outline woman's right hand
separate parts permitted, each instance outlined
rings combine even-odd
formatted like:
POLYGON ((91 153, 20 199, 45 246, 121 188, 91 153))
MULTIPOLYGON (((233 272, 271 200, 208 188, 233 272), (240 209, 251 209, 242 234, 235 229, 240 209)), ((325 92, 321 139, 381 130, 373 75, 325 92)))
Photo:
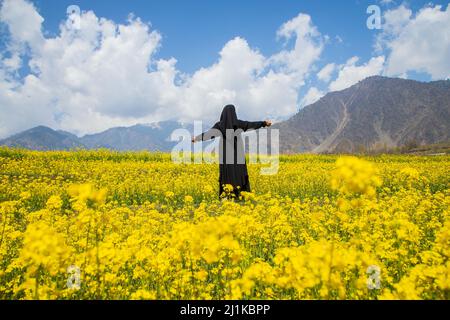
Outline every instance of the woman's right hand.
POLYGON ((269 120, 266 120, 265 123, 267 127, 270 127, 272 124, 273 123, 269 120))

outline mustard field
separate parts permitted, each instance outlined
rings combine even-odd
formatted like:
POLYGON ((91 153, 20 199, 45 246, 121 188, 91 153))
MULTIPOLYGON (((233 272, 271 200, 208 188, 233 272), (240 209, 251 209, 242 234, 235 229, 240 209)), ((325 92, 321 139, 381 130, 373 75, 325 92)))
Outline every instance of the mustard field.
POLYGON ((241 200, 218 199, 218 164, 174 164, 168 154, 141 152, 120 153, 111 151, 38 152, 0 148, 0 299, 450 299, 450 155, 426 156, 384 155, 369 157, 318 155, 281 156, 278 175, 260 175, 261 164, 248 165, 253 193, 244 193, 241 200))

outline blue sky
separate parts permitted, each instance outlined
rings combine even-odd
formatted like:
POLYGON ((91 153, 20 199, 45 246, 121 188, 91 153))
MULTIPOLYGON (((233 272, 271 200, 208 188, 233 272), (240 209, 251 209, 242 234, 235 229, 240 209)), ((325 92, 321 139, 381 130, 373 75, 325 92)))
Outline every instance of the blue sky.
POLYGON ((449 48, 450 12, 447 1, 347 0, 343 1, 319 0, 244 1, 180 0, 153 1, 139 0, 126 1, 96 0, 0 0, 0 59, 0 85, 7 89, 0 97, 1 122, 0 137, 33 125, 42 124, 70 130, 79 134, 98 131, 113 126, 172 119, 186 121, 201 118, 213 121, 224 102, 246 105, 241 114, 249 118, 266 117, 278 120, 287 118, 304 106, 315 101, 328 92, 343 89, 370 75, 396 76, 424 81, 443 79, 450 75, 449 48), (69 29, 61 32, 60 27, 67 20, 66 10, 69 5, 78 5, 82 12, 82 30, 72 33, 69 29), (369 30, 366 25, 368 6, 374 4, 381 8, 382 30, 369 30), (100 18, 105 18, 117 31, 111 37, 100 18), (121 37, 121 27, 130 29, 130 42, 121 37), (40 115, 33 112, 37 100, 42 106, 40 115), (91 37, 95 29, 103 40, 91 37), (78 115, 88 112, 90 122, 78 115), (141 67, 148 62, 152 71, 141 67), (108 36, 114 45, 106 46, 108 36), (117 70, 111 70, 111 64, 115 64, 117 70))
MULTIPOLYGON (((217 60, 219 51, 227 41, 237 36, 245 37, 251 46, 259 49, 263 54, 270 55, 283 47, 283 41, 276 40, 276 31, 281 25, 301 12, 311 15, 313 22, 323 34, 330 36, 331 42, 322 60, 326 61, 343 62, 350 56, 358 55, 364 60, 370 57, 373 51, 373 38, 377 31, 366 28, 366 21, 369 15, 365 11, 370 4, 379 4, 381 11, 405 3, 415 12, 431 1, 395 1, 385 4, 375 0, 364 1, 358 0, 337 1, 333 0, 279 0, 230 0, 224 1, 202 0, 189 1, 183 0, 167 0, 163 1, 141 0, 124 1, 114 0, 34 0, 35 5, 45 19, 43 26, 49 35, 57 35, 59 25, 66 17, 66 9, 69 5, 76 4, 84 11, 93 10, 97 16, 111 19, 119 23, 125 23, 130 13, 149 23, 163 35, 162 46, 158 55, 165 58, 175 56, 178 61, 177 65, 181 71, 191 73, 201 67, 209 66, 217 60), (342 43, 336 42, 336 37, 343 39, 342 43)), ((432 1, 432 3, 446 6, 447 1, 432 1)), ((419 79, 427 79, 424 74, 419 79)))

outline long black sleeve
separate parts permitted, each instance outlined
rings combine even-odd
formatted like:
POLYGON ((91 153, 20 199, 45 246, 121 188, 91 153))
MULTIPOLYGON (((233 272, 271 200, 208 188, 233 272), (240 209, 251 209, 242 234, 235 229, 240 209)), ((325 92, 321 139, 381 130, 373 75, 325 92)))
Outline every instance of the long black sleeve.
POLYGON ((195 137, 195 141, 205 141, 216 138, 216 137, 221 135, 220 132, 219 127, 219 123, 216 123, 212 128, 201 134, 195 137))
POLYGON ((264 121, 252 121, 254 122, 248 121, 238 120, 238 128, 243 130, 244 132, 248 130, 256 130, 262 127, 266 127, 266 122, 264 121))

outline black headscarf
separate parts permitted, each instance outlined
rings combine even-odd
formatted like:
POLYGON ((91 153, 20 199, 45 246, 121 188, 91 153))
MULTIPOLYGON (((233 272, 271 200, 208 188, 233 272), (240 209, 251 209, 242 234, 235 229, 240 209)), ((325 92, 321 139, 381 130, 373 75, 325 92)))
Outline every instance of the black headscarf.
POLYGON ((229 129, 237 129, 238 125, 238 119, 236 113, 235 106, 233 105, 226 105, 223 109, 218 126, 224 137, 226 136, 226 130, 229 129))

